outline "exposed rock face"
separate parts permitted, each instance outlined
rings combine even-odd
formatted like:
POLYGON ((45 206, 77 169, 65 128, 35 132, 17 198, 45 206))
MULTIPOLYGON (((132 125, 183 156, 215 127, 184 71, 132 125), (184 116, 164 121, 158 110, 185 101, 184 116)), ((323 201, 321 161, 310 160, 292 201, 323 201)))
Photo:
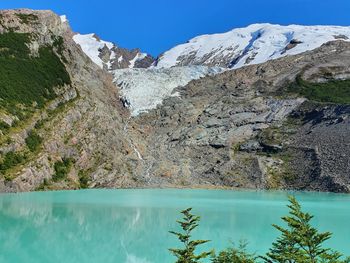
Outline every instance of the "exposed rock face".
POLYGON ((111 62, 111 66, 110 70, 122 69, 129 68, 147 68, 151 66, 154 61, 154 58, 148 54, 143 53, 138 49, 134 49, 130 50, 118 47, 111 48, 115 55, 115 57, 111 62))
POLYGON ((134 185, 133 174, 137 169, 137 156, 130 146, 128 138, 123 129, 125 122, 129 115, 120 102, 119 97, 111 76, 100 69, 88 58, 72 39, 73 35, 69 28, 67 22, 62 22, 60 18, 50 11, 12 10, 8 11, 1 11, 1 22, 0 31, 5 32, 12 29, 16 32, 30 33, 34 36, 31 43, 33 49, 43 45, 52 44, 51 34, 57 37, 62 37, 64 47, 63 54, 66 68, 71 78, 71 84, 56 100, 51 102, 47 109, 38 112, 22 126, 20 130, 9 131, 9 145, 3 143, 0 147, 1 152, 5 153, 11 149, 22 152, 25 147, 24 140, 29 132, 40 120, 42 127, 37 131, 43 139, 43 145, 39 152, 29 155, 30 157, 25 163, 7 172, 0 180, 0 192, 32 191, 42 184, 48 185, 48 189, 79 188, 79 174, 85 173, 91 187, 124 187, 134 185), (50 180, 55 173, 54 164, 64 158, 73 158, 74 164, 68 175, 67 180, 55 183, 50 180), (37 18, 34 25, 30 23, 22 23, 18 14, 33 15, 37 18), (7 177, 11 175, 11 180, 7 177))
POLYGON ((178 185, 191 186, 195 185, 261 188, 280 188, 327 191, 349 191, 349 168, 345 163, 349 145, 347 124, 348 112, 343 110, 340 115, 338 107, 319 111, 318 115, 334 116, 321 119, 317 125, 312 123, 319 118, 312 114, 315 106, 311 106, 311 113, 303 113, 299 108, 305 100, 299 98, 282 98, 276 94, 299 74, 311 81, 322 81, 325 72, 331 71, 335 79, 349 75, 350 43, 340 42, 329 43, 314 51, 232 71, 194 81, 185 87, 177 89, 181 97, 168 99, 156 109, 135 119, 135 126, 145 138, 148 146, 142 153, 151 176, 148 182, 151 185, 178 185), (285 134, 289 133, 286 121, 291 112, 308 115, 310 120, 293 127, 295 135, 281 142, 259 142, 259 135, 270 128, 286 129, 285 134), (243 145, 255 137, 258 142, 245 149, 243 145), (295 154, 288 161, 285 153, 293 150, 295 154), (289 176, 289 171, 293 172, 290 178, 283 178, 289 176), (337 147, 340 153, 335 154, 337 147))
POLYGON ((350 165, 348 155, 350 148, 350 141, 349 137, 350 131, 350 106, 320 105, 306 104, 297 111, 293 113, 292 117, 301 120, 303 125, 292 135, 288 141, 288 147, 294 151, 296 158, 292 161, 295 171, 299 176, 288 182, 289 184, 285 187, 312 190, 321 190, 326 189, 333 192, 350 192, 350 165))

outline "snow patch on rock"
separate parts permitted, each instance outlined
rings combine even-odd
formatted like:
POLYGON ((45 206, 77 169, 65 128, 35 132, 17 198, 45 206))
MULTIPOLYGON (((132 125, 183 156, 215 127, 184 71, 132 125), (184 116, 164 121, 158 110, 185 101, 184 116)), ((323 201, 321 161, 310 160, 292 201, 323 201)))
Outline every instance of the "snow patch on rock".
POLYGON ((147 55, 146 53, 138 53, 135 57, 135 58, 130 61, 130 63, 129 68, 133 68, 135 67, 135 63, 140 60, 144 59, 147 55))
POLYGON ((87 34, 85 35, 77 34, 73 36, 73 40, 78 44, 79 44, 86 55, 89 56, 92 61, 100 67, 103 68, 103 64, 104 64, 101 58, 99 57, 101 49, 107 45, 108 49, 112 49, 114 45, 112 42, 107 42, 96 38, 95 34, 87 34))
POLYGON ((66 15, 61 15, 60 18, 62 23, 64 23, 68 21, 66 15))

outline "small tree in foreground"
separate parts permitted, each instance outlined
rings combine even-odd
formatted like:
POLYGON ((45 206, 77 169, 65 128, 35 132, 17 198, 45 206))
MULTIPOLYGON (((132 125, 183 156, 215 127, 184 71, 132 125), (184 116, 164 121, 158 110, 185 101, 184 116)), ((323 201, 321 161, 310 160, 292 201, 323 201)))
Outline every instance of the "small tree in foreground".
POLYGON ((178 249, 169 249, 172 254, 177 257, 176 263, 197 263, 213 254, 213 251, 207 252, 203 252, 195 256, 195 251, 198 246, 209 242, 209 240, 191 240, 191 234, 194 229, 199 226, 198 225, 201 217, 191 214, 192 207, 187 209, 180 212, 184 215, 183 220, 177 220, 181 227, 183 231, 181 233, 179 232, 170 231, 170 233, 175 235, 180 241, 184 246, 184 248, 178 249))
POLYGON ((255 263, 256 261, 256 257, 255 255, 248 252, 246 248, 248 243, 241 241, 238 247, 233 247, 222 251, 217 255, 216 255, 212 258, 212 262, 215 263, 255 263))
POLYGON ((294 197, 289 197, 290 204, 288 206, 290 210, 289 215, 282 218, 283 221, 287 223, 288 228, 283 228, 280 226, 272 225, 281 232, 281 236, 272 244, 272 247, 265 257, 261 257, 265 262, 274 263, 341 263, 350 262, 349 260, 341 260, 342 255, 339 253, 323 247, 323 243, 330 238, 332 234, 329 232, 319 233, 318 230, 310 225, 310 221, 312 220, 313 216, 307 213, 301 212, 301 206, 294 197))

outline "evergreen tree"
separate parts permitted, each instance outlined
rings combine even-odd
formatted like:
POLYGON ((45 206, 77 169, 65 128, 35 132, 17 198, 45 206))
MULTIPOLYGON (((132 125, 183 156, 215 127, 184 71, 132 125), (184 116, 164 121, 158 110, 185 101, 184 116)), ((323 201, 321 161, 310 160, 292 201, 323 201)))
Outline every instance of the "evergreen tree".
POLYGON ((195 251, 198 246, 209 242, 209 240, 191 240, 191 234, 194 229, 198 227, 200 219, 200 217, 192 214, 191 213, 192 208, 189 208, 180 212, 184 215, 183 220, 177 220, 177 223, 179 223, 182 229, 182 233, 178 232, 170 231, 170 233, 175 235, 180 241, 184 246, 184 248, 178 249, 179 248, 173 249, 169 249, 172 254, 177 257, 176 263, 198 263, 202 259, 204 259, 213 254, 213 251, 207 252, 203 252, 195 256, 195 251))
POLYGON ((256 257, 254 254, 250 254, 246 249, 247 245, 247 243, 241 241, 238 247, 233 247, 222 251, 217 255, 212 258, 212 263, 252 263, 256 262, 256 257))
POLYGON ((281 232, 281 236, 272 244, 272 247, 265 257, 261 257, 265 262, 274 263, 341 263, 350 262, 349 260, 341 260, 342 255, 339 253, 323 247, 323 243, 330 238, 332 234, 329 232, 319 233, 317 229, 311 226, 310 221, 312 220, 313 216, 302 211, 300 205, 294 197, 289 197, 289 215, 282 218, 283 221, 287 223, 288 228, 284 228, 280 226, 272 225, 281 232))

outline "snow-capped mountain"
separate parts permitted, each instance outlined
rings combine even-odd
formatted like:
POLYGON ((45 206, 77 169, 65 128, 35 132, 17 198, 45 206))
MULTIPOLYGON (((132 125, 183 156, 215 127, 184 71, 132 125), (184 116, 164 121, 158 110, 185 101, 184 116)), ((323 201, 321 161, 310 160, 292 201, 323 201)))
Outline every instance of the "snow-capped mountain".
POLYGON ((238 28, 228 32, 220 34, 204 35, 196 37, 184 44, 179 45, 162 54, 158 59, 156 63, 156 67, 161 68, 168 68, 174 66, 201 65, 212 66, 217 66, 229 68, 238 68, 247 65, 261 63, 284 56, 297 54, 320 47, 324 43, 334 40, 344 40, 348 41, 350 37, 350 27, 330 26, 308 26, 292 25, 286 26, 267 24, 254 24, 244 28, 238 28))
MULTIPOLYGON (((40 190, 90 188, 144 188, 167 187, 276 189, 321 191, 350 193, 349 161, 350 149, 350 97, 346 90, 350 77, 350 41, 332 41, 317 49, 292 56, 286 55, 304 51, 328 40, 339 39, 348 40, 348 28, 329 27, 322 29, 304 27, 300 32, 277 30, 267 26, 245 46, 241 43, 242 54, 230 66, 239 67, 255 49, 254 63, 282 55, 280 59, 232 70, 226 67, 222 74, 215 74, 223 69, 205 66, 150 67, 146 69, 127 68, 138 66, 144 56, 141 52, 124 51, 131 57, 121 56, 118 48, 109 42, 102 41, 93 35, 74 37, 82 46, 75 44, 67 18, 46 10, 17 9, 13 10, 0 10, 0 46, 2 86, 0 93, 0 192, 5 193, 40 190), (55 173, 55 166, 62 163, 66 171, 59 179, 55 173), (123 64, 113 64, 126 62, 127 69, 112 69, 123 64), (129 118, 152 108, 158 106, 155 110, 129 118), (122 103, 130 108, 130 114, 122 107, 122 103), (50 56, 37 56, 42 50, 50 56), (293 94, 289 92, 287 83, 291 83, 293 94), (114 73, 114 87, 110 75, 114 73), (46 85, 39 85, 44 78, 46 85), (265 35, 271 29, 270 38, 265 35), (83 54, 81 47, 90 56, 83 54)), ((222 45, 213 40, 202 44, 219 50, 222 45)), ((227 58, 237 53, 227 45, 227 58)), ((212 54, 207 52, 206 60, 212 54)), ((227 43, 233 43, 228 37, 227 43)))
POLYGON ((192 80, 201 78, 207 75, 213 75, 224 70, 218 67, 195 66, 164 68, 159 68, 150 67, 154 60, 152 57, 145 53, 141 53, 138 49, 129 50, 118 47, 111 42, 104 41, 100 39, 94 34, 81 35, 77 33, 73 38, 76 43, 80 45, 82 49, 90 58, 94 63, 108 71, 114 76, 114 82, 120 89, 121 98, 125 106, 129 107, 132 115, 135 116, 141 113, 157 107, 166 97, 173 96, 178 96, 178 94, 173 94, 173 90, 177 87, 186 85, 192 80))
POLYGON ((82 49, 91 59, 95 63, 102 68, 107 70, 111 70, 129 68, 146 68, 150 66, 154 61, 153 57, 145 53, 141 53, 139 49, 134 49, 130 50, 116 46, 114 43, 101 40, 97 35, 93 34, 85 34, 87 35, 76 34, 73 38, 76 43, 80 45, 82 49))
POLYGON ((111 70, 126 68, 146 68, 152 66, 158 68, 167 68, 175 66, 186 66, 193 65, 216 66, 226 68, 237 68, 252 64, 257 64, 289 55, 294 55, 320 47, 323 44, 335 40, 340 40, 349 41, 350 37, 350 27, 332 26, 309 26, 293 25, 285 26, 269 24, 253 24, 247 27, 234 29, 228 32, 220 34, 202 35, 189 40, 187 43, 176 46, 160 55, 156 61, 150 55, 143 53, 138 49, 129 50, 118 47, 112 43, 100 40, 95 34, 82 35, 78 34, 74 36, 75 42, 79 44, 87 55, 97 64, 101 67, 111 70))
POLYGON ((137 49, 129 50, 118 47, 112 43, 101 40, 94 34, 82 35, 78 34, 74 36, 74 40, 90 58, 94 62, 114 75, 114 81, 121 90, 122 99, 125 105, 131 108, 131 114, 135 116, 142 112, 152 109, 162 102, 164 98, 174 95, 173 90, 177 87, 187 85, 192 79, 197 79, 209 74, 215 74, 226 69, 234 69, 253 64, 257 64, 285 56, 297 54, 320 47, 324 43, 335 40, 350 41, 350 27, 330 26, 304 26, 296 25, 284 26, 268 24, 254 24, 244 28, 240 28, 221 34, 205 35, 194 38, 185 44, 179 45, 162 54, 156 61, 149 55, 137 49))

